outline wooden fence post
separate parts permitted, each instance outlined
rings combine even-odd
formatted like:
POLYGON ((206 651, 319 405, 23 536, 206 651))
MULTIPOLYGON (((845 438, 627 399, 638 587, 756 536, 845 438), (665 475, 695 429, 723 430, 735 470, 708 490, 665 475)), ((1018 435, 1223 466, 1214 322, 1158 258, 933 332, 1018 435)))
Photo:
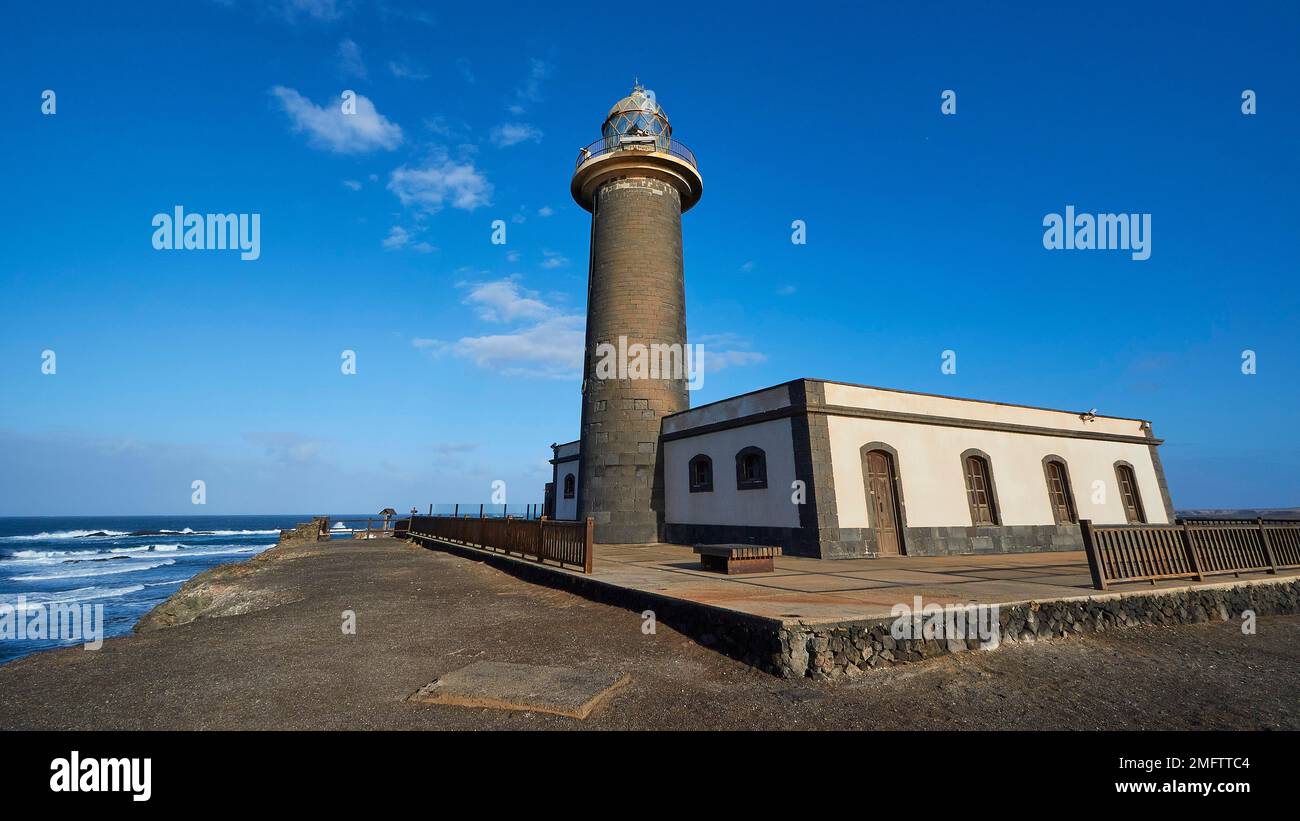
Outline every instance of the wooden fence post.
POLYGON ((1105 577, 1104 570, 1097 548, 1091 520, 1083 519, 1079 521, 1082 537, 1094 588, 1101 590, 1107 590, 1107 581, 1105 577))
POLYGON ((1257 524, 1259 528, 1261 540, 1265 556, 1269 564, 1269 574, 1277 574, 1277 564, 1272 549, 1270 540, 1267 531, 1264 526, 1264 521, 1261 517, 1257 517, 1257 524))
POLYGON ((543 516, 538 519, 537 554, 537 559, 540 563, 544 560, 545 546, 545 525, 547 518, 543 516))
POLYGON ((593 557, 594 532, 594 519, 587 516, 585 524, 584 572, 584 574, 590 574, 592 571, 593 557))
POLYGON ((1182 524, 1182 531, 1185 548, 1188 555, 1190 564, 1195 574, 1198 581, 1204 581, 1205 577, 1190 529, 1188 522, 1184 520, 1182 524))

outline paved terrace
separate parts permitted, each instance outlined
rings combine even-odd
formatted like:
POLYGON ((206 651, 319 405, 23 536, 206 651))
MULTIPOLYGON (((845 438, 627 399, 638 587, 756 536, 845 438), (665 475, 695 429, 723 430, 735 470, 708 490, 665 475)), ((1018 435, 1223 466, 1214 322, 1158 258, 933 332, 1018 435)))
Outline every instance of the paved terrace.
MULTIPOLYGON (((909 603, 918 595, 928 604, 1009 604, 1050 601, 1120 593, 1146 594, 1156 590, 1185 590, 1240 581, 1232 575, 1210 577, 1206 582, 1177 581, 1115 585, 1105 593, 1093 589, 1085 555, 1082 551, 1008 554, 833 560, 787 557, 776 558, 774 572, 730 576, 701 570, 697 555, 688 547, 669 544, 595 546, 593 573, 585 578, 613 585, 781 621, 811 625, 890 617, 894 604, 909 603)), ((1300 572, 1242 574, 1240 580, 1300 576, 1300 572)), ((582 573, 547 565, 549 570, 578 576, 582 573)))

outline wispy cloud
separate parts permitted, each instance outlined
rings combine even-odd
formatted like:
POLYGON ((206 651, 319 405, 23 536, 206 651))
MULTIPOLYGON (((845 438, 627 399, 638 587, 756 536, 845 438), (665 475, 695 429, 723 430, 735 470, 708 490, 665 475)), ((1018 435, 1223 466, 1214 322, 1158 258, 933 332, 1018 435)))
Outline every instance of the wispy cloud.
POLYGON ((294 89, 276 85, 270 92, 289 117, 294 131, 307 133, 309 145, 318 149, 344 154, 363 153, 379 149, 392 150, 402 143, 403 137, 401 128, 381 115, 369 99, 359 94, 355 97, 355 113, 343 114, 342 101, 325 106, 317 106, 294 89))
POLYGON ((532 319, 546 317, 554 313, 553 309, 538 298, 536 293, 521 288, 516 277, 465 285, 469 289, 463 303, 475 306, 479 317, 485 321, 500 322, 509 322, 519 319, 532 319))
POLYGON ((340 73, 346 77, 353 77, 364 79, 368 77, 368 71, 362 58, 360 48, 356 42, 349 38, 345 38, 340 42, 337 52, 340 73))
POLYGON ((493 187, 482 172, 477 169, 472 161, 457 162, 441 154, 421 166, 413 167, 402 166, 392 172, 387 186, 399 199, 404 206, 413 207, 430 214, 440 211, 447 205, 469 211, 490 204, 493 187))
POLYGON ((401 60, 391 61, 388 62, 388 69, 393 76, 400 79, 425 80, 430 76, 424 68, 412 62, 409 59, 403 58, 401 60))
POLYGON ((429 253, 436 250, 430 243, 423 241, 414 241, 413 235, 402 226, 394 225, 390 229, 388 236, 380 244, 387 250, 397 250, 408 247, 419 253, 429 253))
POLYGON ((255 432, 243 434, 247 441, 262 448, 266 456, 277 462, 293 465, 300 465, 316 461, 320 455, 323 444, 322 440, 287 431, 275 431, 271 432, 255 432))
POLYGON ((540 266, 545 269, 555 269, 567 266, 569 263, 569 259, 559 253, 548 249, 543 249, 543 260, 540 266))
POLYGON ((531 124, 523 123, 506 123, 494 127, 490 134, 491 141, 499 147, 509 147, 527 141, 540 142, 543 136, 543 132, 531 124))
POLYGON ((534 103, 543 99, 542 90, 542 83, 552 75, 552 65, 542 59, 532 58, 529 64, 529 71, 524 81, 515 91, 515 99, 508 107, 511 113, 516 114, 522 113, 528 104, 534 103))
POLYGON ((539 216, 544 218, 552 216, 555 213, 553 208, 549 206, 544 206, 539 208, 537 212, 539 216))
POLYGON ((339 19, 343 14, 344 9, 337 0, 270 0, 267 4, 271 11, 277 14, 287 21, 292 23, 304 18, 319 21, 331 21, 339 19))
POLYGON ((507 324, 522 320, 522 326, 506 332, 463 337, 454 342, 423 338, 412 339, 411 345, 432 356, 451 355, 474 362, 478 366, 509 376, 533 376, 545 378, 576 379, 580 375, 584 340, 584 319, 582 315, 565 311, 542 300, 537 294, 522 288, 516 277, 492 281, 460 284, 467 292, 463 302, 476 308, 478 316, 486 321, 507 324))
POLYGON ((706 373, 715 373, 728 367, 758 364, 767 361, 767 356, 760 352, 752 350, 752 344, 748 338, 733 333, 702 334, 689 341, 702 347, 703 351, 702 363, 706 373))

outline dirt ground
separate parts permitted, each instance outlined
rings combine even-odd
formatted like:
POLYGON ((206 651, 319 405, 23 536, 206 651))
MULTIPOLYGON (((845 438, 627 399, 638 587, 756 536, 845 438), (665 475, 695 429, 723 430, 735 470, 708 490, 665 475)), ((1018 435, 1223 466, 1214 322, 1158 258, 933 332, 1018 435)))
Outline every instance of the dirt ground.
POLYGON ((1243 635, 1237 622, 1168 628, 1142 627, 1109 634, 974 652, 864 674, 838 686, 778 679, 704 648, 661 623, 653 636, 642 633, 642 615, 527 583, 479 562, 388 540, 281 549, 280 556, 229 580, 269 607, 238 615, 210 618, 107 641, 98 652, 75 648, 37 654, 0 667, 0 728, 7 729, 1100 729, 1300 729, 1300 617, 1260 617, 1256 635, 1243 635), (552 665, 628 673, 632 680, 583 721, 545 714, 410 703, 405 698, 435 678, 480 660, 552 665), (356 613, 356 635, 343 633, 344 610, 356 613))

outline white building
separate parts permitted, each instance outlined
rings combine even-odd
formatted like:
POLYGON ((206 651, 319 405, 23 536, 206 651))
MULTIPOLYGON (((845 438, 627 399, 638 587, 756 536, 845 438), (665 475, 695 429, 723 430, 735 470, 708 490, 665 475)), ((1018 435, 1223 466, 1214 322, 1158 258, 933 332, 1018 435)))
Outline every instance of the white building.
MULTIPOLYGON (((885 555, 927 555, 1083 549, 1077 520, 1084 517, 1100 524, 1173 521, 1173 511, 1151 426, 1147 421, 939 396, 803 378, 667 416, 661 421, 662 479, 665 492, 663 540, 683 544, 738 542, 781 545, 787 554, 839 558, 885 555)), ((578 441, 555 446, 556 518, 574 518, 578 471, 578 441)))

